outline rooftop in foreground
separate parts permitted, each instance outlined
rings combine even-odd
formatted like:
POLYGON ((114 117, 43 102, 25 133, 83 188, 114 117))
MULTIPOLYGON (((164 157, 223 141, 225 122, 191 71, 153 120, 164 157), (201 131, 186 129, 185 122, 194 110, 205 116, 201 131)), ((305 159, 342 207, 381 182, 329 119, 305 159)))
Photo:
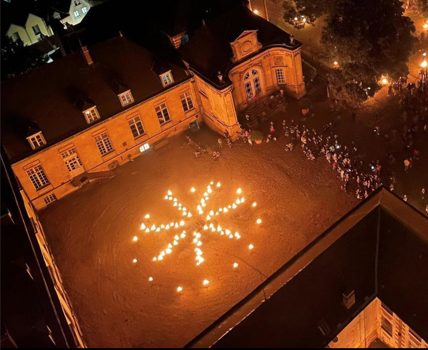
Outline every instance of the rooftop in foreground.
POLYGON ((188 346, 222 348, 249 347, 324 348, 359 314, 377 297, 423 338, 428 340, 428 281, 426 274, 428 263, 428 219, 387 190, 381 189, 347 215, 283 267, 243 301, 232 309, 192 342, 188 346), (342 294, 347 290, 353 290, 356 295, 356 304, 349 310, 342 304, 342 294), (324 335, 318 327, 324 323, 330 331, 324 335))

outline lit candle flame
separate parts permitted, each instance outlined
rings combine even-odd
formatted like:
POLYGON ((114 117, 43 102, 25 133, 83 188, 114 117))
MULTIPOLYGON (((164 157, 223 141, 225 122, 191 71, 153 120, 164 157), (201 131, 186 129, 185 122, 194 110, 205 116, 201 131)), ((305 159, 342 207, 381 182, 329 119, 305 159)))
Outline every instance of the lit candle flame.
POLYGON ((134 242, 137 242, 138 241, 138 237, 136 235, 133 239, 134 242))
POLYGON ((181 286, 177 288, 177 292, 180 293, 183 291, 183 286, 182 288, 181 286))
POLYGON ((137 263, 137 259, 134 259, 133 262, 135 265, 137 263))
POLYGON ((262 222, 262 220, 261 219, 257 219, 256 223, 257 221, 257 224, 261 224, 262 222))
POLYGON ((238 187, 237 194, 241 194, 242 193, 242 189, 240 188, 239 189, 238 187))
POLYGON ((145 219, 149 219, 150 217, 149 213, 148 215, 147 213, 145 216, 145 219))

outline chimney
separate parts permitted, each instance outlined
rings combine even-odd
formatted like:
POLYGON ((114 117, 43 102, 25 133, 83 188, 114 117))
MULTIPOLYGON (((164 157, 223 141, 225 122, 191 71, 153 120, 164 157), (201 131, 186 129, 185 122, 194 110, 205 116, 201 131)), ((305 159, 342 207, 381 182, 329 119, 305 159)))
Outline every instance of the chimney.
POLYGON ((87 46, 83 46, 82 49, 82 51, 87 63, 89 66, 93 65, 94 62, 93 61, 87 46))
POLYGON ((217 75, 218 78, 220 83, 223 83, 223 76, 221 72, 219 71, 217 75))
POLYGON ((349 310, 355 305, 356 301, 355 291, 353 289, 349 288, 342 294, 343 299, 342 301, 345 308, 349 310))

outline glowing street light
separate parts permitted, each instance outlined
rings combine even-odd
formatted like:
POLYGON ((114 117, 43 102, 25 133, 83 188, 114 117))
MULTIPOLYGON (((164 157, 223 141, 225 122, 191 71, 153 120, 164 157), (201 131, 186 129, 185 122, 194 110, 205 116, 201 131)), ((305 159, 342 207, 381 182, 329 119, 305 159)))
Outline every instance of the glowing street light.
POLYGON ((149 213, 148 215, 147 213, 145 216, 145 219, 149 219, 150 217, 149 213))
POLYGON ((238 187, 237 194, 241 194, 242 193, 242 189, 240 188, 239 189, 238 187))
POLYGON ((137 259, 134 259, 133 262, 135 264, 138 262, 137 259))
POLYGON ((192 194, 193 193, 197 191, 196 190, 193 186, 191 189, 192 194))
POLYGON ((153 277, 150 277, 149 280, 149 282, 153 282, 154 281, 153 277))
POLYGON ((257 219, 257 221, 256 221, 259 226, 262 222, 262 220, 261 219, 257 219))
POLYGON ((257 205, 257 203, 255 201, 252 205, 252 207, 256 207, 257 205))
POLYGON ((253 12, 257 15, 259 14, 259 12, 256 8, 253 12))
POLYGON ((427 69, 428 64, 426 60, 425 60, 421 63, 421 67, 425 69, 426 67, 427 69))

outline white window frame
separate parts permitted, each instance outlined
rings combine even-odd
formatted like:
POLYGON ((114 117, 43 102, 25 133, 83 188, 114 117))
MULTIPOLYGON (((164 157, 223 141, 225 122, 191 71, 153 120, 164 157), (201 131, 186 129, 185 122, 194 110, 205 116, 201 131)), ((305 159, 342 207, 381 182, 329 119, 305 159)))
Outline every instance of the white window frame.
POLYGON ((155 111, 159 121, 160 125, 163 125, 171 121, 171 116, 168 109, 166 102, 165 102, 155 106, 155 111))
POLYGON ((277 68, 275 71, 277 82, 278 85, 282 85, 286 84, 285 75, 284 69, 280 68, 277 68))
POLYGON ((47 196, 44 199, 45 203, 48 205, 58 200, 57 199, 57 198, 55 194, 51 194, 47 196))
POLYGON ((27 138, 28 141, 33 150, 35 150, 45 145, 46 145, 46 141, 41 131, 27 138))
POLYGON ((15 32, 13 33, 12 33, 11 37, 14 42, 21 41, 22 41, 21 37, 19 33, 20 32, 15 32))
POLYGON ((188 90, 180 95, 181 100, 184 112, 186 112, 186 113, 194 109, 195 108, 190 90, 188 90))
POLYGON ((123 93, 118 95, 119 99, 121 103, 122 107, 125 107, 133 103, 134 101, 134 99, 131 90, 129 90, 123 93))
POLYGON ((37 36, 41 34, 42 33, 39 25, 38 24, 34 24, 36 25, 32 26, 33 32, 35 36, 37 36), (38 29, 38 33, 36 33, 36 29, 35 31, 36 26, 38 29))
POLYGON ((75 159, 82 169, 83 167, 83 165, 79 156, 77 152, 76 151, 75 147, 73 147, 65 151, 61 152, 61 156, 63 159, 66 167, 69 172, 76 170, 77 169, 72 169, 70 165, 71 165, 70 161, 75 159))
POLYGON ((96 106, 95 106, 84 111, 83 113, 88 124, 91 124, 100 119, 100 115, 98 111, 96 106))
POLYGON ((85 5, 82 9, 82 12, 85 16, 88 12, 88 10, 86 6, 85 5))
POLYGON ((128 119, 128 124, 130 128, 132 134, 135 140, 136 139, 137 139, 145 135, 146 135, 146 130, 145 132, 144 124, 142 123, 140 115, 138 115, 128 119), (137 125, 140 124, 140 127, 137 125), (142 131, 140 129, 141 127, 142 131), (135 134, 134 132, 135 130, 135 134))
POLYGON ((102 156, 105 156, 113 152, 114 152, 114 148, 110 138, 107 132, 108 131, 106 131, 102 133, 94 136, 94 139, 96 144, 99 151, 102 156))
POLYGON ((174 83, 174 80, 171 71, 169 71, 165 73, 160 75, 161 80, 163 87, 169 86, 170 85, 174 83))
POLYGON ((78 19, 81 18, 81 14, 80 14, 79 10, 75 10, 74 13, 74 17, 78 19))
POLYGON ((32 183, 36 190, 37 191, 39 191, 46 187, 50 185, 50 182, 41 164, 39 164, 27 170, 26 171, 27 175, 32 183))

